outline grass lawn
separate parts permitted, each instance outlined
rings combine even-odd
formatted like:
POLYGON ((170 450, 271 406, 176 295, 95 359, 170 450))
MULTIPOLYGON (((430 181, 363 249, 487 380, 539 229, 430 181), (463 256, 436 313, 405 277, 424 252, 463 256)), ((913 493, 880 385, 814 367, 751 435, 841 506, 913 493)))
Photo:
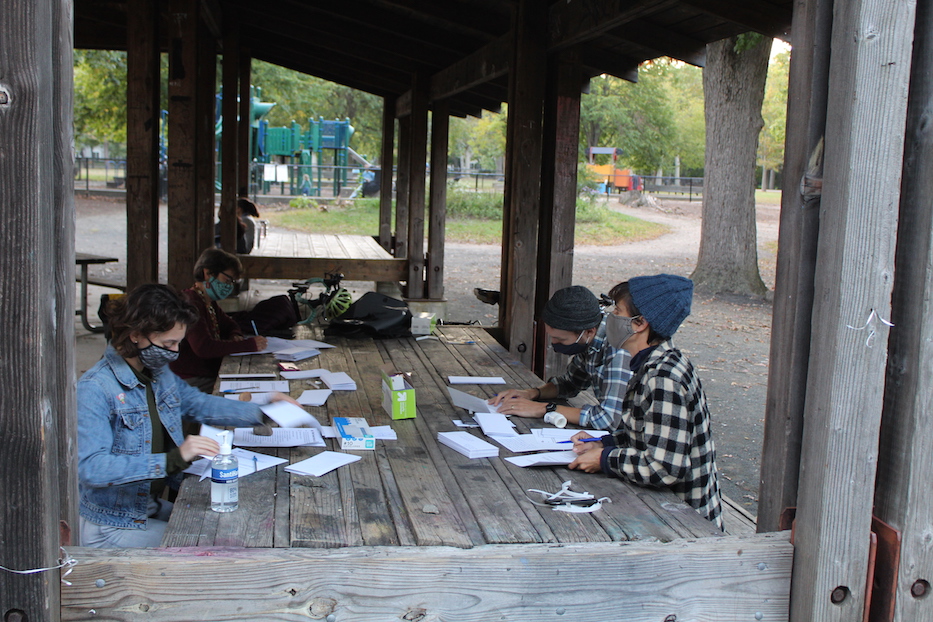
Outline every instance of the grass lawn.
MULTIPOLYGON (((378 203, 374 200, 360 200, 350 204, 339 206, 272 209, 263 210, 262 216, 275 226, 311 233, 374 235, 378 233, 378 203)), ((577 245, 612 245, 656 238, 668 231, 667 227, 610 211, 604 208, 588 208, 578 211, 575 240, 577 245)), ((486 244, 501 244, 501 218, 477 217, 466 214, 449 214, 446 225, 446 241, 451 242, 486 244)))

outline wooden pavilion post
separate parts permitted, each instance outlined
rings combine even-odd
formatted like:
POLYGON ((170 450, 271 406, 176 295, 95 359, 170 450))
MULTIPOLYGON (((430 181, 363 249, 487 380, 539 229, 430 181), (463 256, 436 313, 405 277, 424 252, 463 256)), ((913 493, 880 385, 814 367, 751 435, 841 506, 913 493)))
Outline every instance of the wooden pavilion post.
POLYGON ((506 345, 514 356, 527 366, 532 364, 536 291, 539 283, 536 270, 541 193, 542 129, 546 73, 547 3, 543 0, 520 0, 513 23, 514 48, 509 73, 509 101, 506 154, 506 187, 503 220, 503 249, 501 271, 500 325, 506 345))
POLYGON ((198 255, 197 216, 197 159, 196 155, 197 127, 197 71, 198 5, 197 0, 170 0, 169 66, 168 193, 168 283, 180 289, 190 285, 192 268, 198 255))
POLYGON ((408 206, 408 241, 407 254, 409 269, 406 296, 411 299, 424 299, 425 285, 424 269, 425 231, 426 177, 428 118, 428 82, 425 77, 416 74, 411 92, 410 136, 408 169, 409 173, 408 206))
MULTIPOLYGON (((204 249, 214 246, 216 156, 216 105, 217 51, 216 40, 202 20, 198 19, 196 106, 197 115, 196 136, 196 175, 197 235, 196 258, 204 249)), ((226 247, 229 252, 236 253, 236 247, 226 247)), ((189 275, 195 262, 193 260, 188 269, 189 275)), ((189 285, 191 280, 190 275, 187 280, 189 285)))
POLYGON ((796 503, 810 345, 817 243, 820 227, 820 196, 818 190, 802 195, 799 187, 805 175, 814 180, 822 179, 822 155, 815 159, 813 171, 808 172, 808 160, 821 146, 825 131, 833 0, 808 0, 796 5, 792 29, 795 43, 792 52, 788 93, 787 124, 779 247, 771 339, 771 348, 763 450, 760 473, 758 532, 778 531, 781 512, 796 503))
MULTIPOLYGON (((3 357, 6 364, 0 366, 0 434, 5 448, 0 453, 0 493, 5 501, 0 506, 0 539, 5 569, 26 570, 58 567, 61 543, 77 525, 63 525, 59 520, 75 520, 74 381, 74 225, 72 139, 72 5, 70 0, 36 3, 29 0, 8 0, 0 5, 0 58, 4 58, 0 82, 0 154, 0 204, 10 216, 0 231, 4 259, 0 264, 0 295, 4 308, 3 357)), ((60 574, 57 569, 26 574, 0 571, 0 620, 60 620, 60 574)))
POLYGON ((129 0, 127 15, 127 140, 126 214, 128 224, 126 244, 133 252, 127 253, 126 286, 131 289, 141 284, 158 282, 159 276, 159 190, 160 77, 159 18, 157 0, 129 0))
POLYGON ((933 462, 930 458, 933 445, 933 345, 933 147, 929 127, 929 112, 933 103, 933 83, 929 80, 933 67, 933 10, 929 3, 918 3, 917 8, 900 207, 891 318, 894 325, 891 331, 875 497, 876 512, 879 518, 901 531, 902 541, 894 620, 898 622, 933 619, 933 602, 930 591, 933 580, 933 554, 928 535, 933 533, 933 497, 930 493, 930 482, 933 477, 933 462))
POLYGON ((861 619, 865 604, 871 522, 886 357, 887 321, 890 317, 894 252, 915 5, 874 0, 854 0, 836 3, 832 30, 820 236, 818 243, 811 345, 801 461, 790 616, 793 621, 861 619))
POLYGON ((395 257, 400 258, 408 258, 409 210, 410 175, 411 123, 410 113, 398 118, 399 126, 398 159, 396 184, 395 217, 395 257))
POLYGON ((428 238, 428 247, 426 269, 427 298, 431 300, 442 300, 444 296, 444 270, 446 215, 447 167, 449 126, 449 104, 447 100, 440 100, 433 103, 431 136, 430 187, 428 238))
POLYGON ((239 113, 238 136, 238 197, 248 197, 250 190, 250 170, 252 155, 250 142, 251 136, 251 105, 250 100, 251 66, 251 55, 248 49, 242 47, 238 49, 239 65, 239 113))
POLYGON ((222 149, 221 200, 219 212, 221 241, 221 247, 227 249, 236 249, 236 204, 240 187, 238 176, 240 169, 239 113, 240 109, 237 100, 240 93, 239 84, 240 68, 238 23, 231 18, 230 8, 225 14, 227 21, 224 39, 222 73, 223 86, 222 93, 222 149))
POLYGON ((379 241, 381 246, 388 251, 393 251, 392 228, 393 170, 395 139, 395 100, 386 96, 383 100, 382 135, 382 141, 380 161, 381 172, 380 177, 379 224, 379 241))
MULTIPOLYGON (((568 50, 550 63, 544 112, 542 171, 542 187, 538 259, 538 274, 542 284, 536 291, 535 311, 541 310, 554 292, 572 284, 576 200, 577 194, 577 170, 582 72, 578 54, 568 50)), ((543 327, 538 326, 535 335, 533 371, 542 378, 548 378, 561 372, 566 365, 565 358, 547 349, 543 327)))

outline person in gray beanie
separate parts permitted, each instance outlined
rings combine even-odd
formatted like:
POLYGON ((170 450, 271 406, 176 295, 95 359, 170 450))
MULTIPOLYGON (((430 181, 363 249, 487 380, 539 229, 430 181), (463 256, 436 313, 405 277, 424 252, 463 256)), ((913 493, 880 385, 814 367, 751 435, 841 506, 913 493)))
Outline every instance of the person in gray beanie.
POLYGON ((611 346, 607 341, 604 317, 596 296, 584 286, 571 286, 555 292, 543 309, 541 317, 550 347, 556 352, 572 357, 565 373, 538 387, 524 390, 512 389, 498 394, 489 401, 505 414, 541 418, 552 412, 560 414, 569 422, 585 427, 608 429, 621 414, 622 400, 631 374, 628 351, 611 346), (578 408, 556 404, 555 399, 574 397, 584 389, 591 389, 599 403, 578 408))
POLYGON ((722 529, 721 504, 713 440, 706 397, 696 371, 686 356, 671 345, 670 339, 690 312, 694 284, 687 278, 666 274, 636 277, 615 287, 609 294, 617 303, 606 321, 606 341, 625 350, 631 355, 630 367, 634 374, 627 386, 620 418, 615 429, 600 442, 585 443, 580 440, 589 436, 584 431, 574 436, 574 450, 579 456, 568 466, 591 473, 601 471, 645 486, 669 488, 706 518, 722 529))

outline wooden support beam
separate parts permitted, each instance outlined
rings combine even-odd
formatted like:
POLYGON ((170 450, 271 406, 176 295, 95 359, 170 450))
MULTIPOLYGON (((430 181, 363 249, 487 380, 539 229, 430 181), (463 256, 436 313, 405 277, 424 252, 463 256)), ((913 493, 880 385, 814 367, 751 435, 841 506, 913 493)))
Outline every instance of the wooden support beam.
POLYGON ((511 51, 512 35, 508 34, 490 43, 431 77, 429 97, 431 102, 446 99, 496 78, 505 75, 508 71, 511 51))
POLYGON ((662 56, 666 55, 698 67, 705 67, 706 57, 706 46, 705 42, 685 34, 658 25, 646 19, 636 19, 601 37, 601 41, 611 42, 617 40, 621 46, 623 42, 630 42, 649 50, 655 56, 662 56))
MULTIPOLYGON (((557 290, 572 285, 575 223, 577 192, 577 169, 582 75, 579 54, 571 49, 549 60, 547 86, 545 102, 542 159, 542 185, 538 261, 538 274, 539 284, 536 291, 535 318, 539 317, 547 301, 557 290)), ((535 335, 534 362, 533 370, 540 378, 549 378, 564 371, 567 359, 551 351, 547 347, 543 326, 538 325, 535 335)))
POLYGON ((254 255, 239 255, 245 274, 252 278, 281 279, 305 279, 309 276, 336 271, 342 272, 347 280, 396 282, 404 280, 407 276, 407 261, 403 259, 347 259, 291 257, 270 257, 254 255))
MULTIPOLYGON (((875 506, 877 516, 901 532, 902 542, 893 621, 933 620, 933 601, 928 593, 933 580, 933 556, 928 539, 933 530, 933 496, 930 492, 933 469, 930 453, 933 446, 933 413, 930 398, 933 393, 933 321, 933 154, 933 144, 929 129, 929 112, 933 103, 933 83, 928 78, 933 70, 933 7, 928 3, 918 3, 917 7, 900 206, 891 320, 894 324, 888 346, 888 360, 877 478, 875 488, 875 506)), ((892 619, 880 615, 873 606, 873 620, 892 619)))
POLYGON ((239 82, 240 71, 239 22, 229 18, 224 39, 224 48, 222 70, 222 90, 221 199, 219 211, 221 248, 236 249, 237 223, 236 204, 241 183, 238 179, 240 167, 239 112, 238 97, 240 93, 239 82))
POLYGON ((448 107, 446 101, 435 102, 432 112, 431 140, 429 220, 428 233, 428 250, 426 260, 426 272, 427 298, 433 300, 444 300, 444 282, 447 170, 449 123, 448 107))
POLYGON ((209 36, 216 40, 221 39, 224 35, 225 14, 220 4, 219 0, 201 0, 200 12, 202 21, 207 28, 209 36))
POLYGON ((871 523, 888 334, 886 322, 891 316, 891 293, 908 90, 915 4, 872 0, 854 0, 834 4, 827 110, 824 170, 810 356, 797 513, 791 620, 860 620, 865 609, 871 523), (889 180, 881 186, 866 183, 867 178, 889 180))
POLYGON ((400 119, 404 117, 408 117, 411 113, 412 101, 412 93, 410 89, 397 97, 394 104, 396 117, 400 119))
POLYGON ((407 280, 406 297, 416 299, 424 299, 425 280, 424 273, 426 190, 426 176, 428 125, 428 86, 426 78, 416 74, 413 81, 411 114, 409 118, 410 126, 409 161, 409 196, 408 241, 407 255, 409 274, 407 280))
POLYGON ((399 125, 398 160, 396 186, 395 215, 395 256, 399 258, 407 258, 408 256, 410 172, 411 128, 411 120, 410 116, 400 117, 398 121, 399 125))
POLYGON ((180 289, 190 286, 192 268, 198 255, 198 248, 196 151, 197 129, 197 53, 198 25, 196 0, 170 0, 169 65, 168 87, 169 91, 168 164, 168 283, 180 289))
POLYGON ((392 231, 393 170, 394 164, 395 138, 395 109, 394 98, 383 98, 382 139, 380 162, 381 171, 380 180, 380 192, 379 241, 381 246, 390 252, 394 250, 392 231))
POLYGON ((3 302, 5 322, 2 347, 4 364, 0 366, 0 438, 4 439, 0 459, 0 492, 5 500, 0 506, 0 545, 5 569, 0 571, 0 620, 59 620, 60 590, 58 571, 18 574, 6 571, 56 567, 60 556, 60 519, 73 514, 75 465, 74 437, 74 223, 72 149, 72 69, 71 4, 67 0, 35 3, 30 0, 9 0, 0 5, 0 130, 0 203, 10 216, 0 230, 3 259, 0 263, 0 298, 3 302))
MULTIPOLYGON (((198 55, 197 66, 198 80, 197 84, 196 107, 198 118, 196 131, 197 235, 197 255, 207 248, 213 247, 215 242, 216 148, 216 104, 217 58, 216 41, 201 19, 198 26, 199 33, 197 44, 198 55)), ((235 246, 227 250, 235 253, 235 246)))
POLYGON ((62 586, 62 620, 86 619, 89 608, 106 620, 138 620, 141 605, 152 622, 177 620, 181 611, 187 619, 259 620, 286 619, 300 615, 367 622, 401 619, 534 621, 543 622, 622 620, 687 620, 727 622, 786 620, 792 547, 786 533, 743 537, 724 537, 667 543, 614 543, 494 545, 462 549, 451 547, 353 547, 336 550, 287 548, 269 549, 205 548, 114 550, 78 549, 71 551, 78 562, 69 578, 72 586, 62 586), (189 588, 207 577, 212 577, 212 587, 192 599, 189 588), (99 577, 106 577, 106 589, 98 588, 99 577))
POLYGON ((525 365, 531 367, 533 351, 536 290, 541 284, 536 268, 538 253, 538 223, 541 207, 541 189, 543 120, 547 59, 546 39, 547 25, 547 0, 520 0, 513 25, 515 55, 511 65, 509 111, 507 133, 506 199, 503 217, 503 256, 501 271, 500 325, 510 352, 525 365))
POLYGON ((553 52, 588 41, 616 28, 633 19, 677 5, 677 0, 611 0, 605 2, 591 3, 569 2, 558 2, 551 5, 548 18, 548 51, 553 52))
POLYGON ((239 50, 239 73, 238 77, 239 91, 238 158, 238 197, 248 197, 250 192, 251 136, 250 98, 251 76, 251 57, 250 50, 241 46, 239 50))
POLYGON ((791 6, 778 6, 764 0, 680 0, 684 4, 689 5, 708 14, 742 25, 750 30, 772 37, 784 39, 788 39, 788 27, 791 22, 791 6))
MULTIPOLYGON (((782 195, 779 248, 772 325, 769 374, 763 449, 760 476, 758 530, 764 532, 778 530, 782 510, 796 505, 809 361, 817 247, 820 229, 820 195, 811 193, 806 198, 800 191, 801 181, 807 173, 809 159, 821 146, 825 132, 833 0, 808 0, 795 11, 793 28, 796 42, 792 54, 790 68, 784 169, 785 189, 782 195)), ((820 155, 809 174, 810 178, 822 180, 822 159, 820 155)))
POLYGON ((134 224, 127 228, 127 247, 135 250, 127 254, 126 285, 130 289, 144 283, 158 282, 159 248, 159 140, 161 115, 160 96, 160 77, 159 22, 157 0, 131 0, 128 4, 127 23, 128 35, 127 46, 127 159, 126 200, 127 222, 134 224))

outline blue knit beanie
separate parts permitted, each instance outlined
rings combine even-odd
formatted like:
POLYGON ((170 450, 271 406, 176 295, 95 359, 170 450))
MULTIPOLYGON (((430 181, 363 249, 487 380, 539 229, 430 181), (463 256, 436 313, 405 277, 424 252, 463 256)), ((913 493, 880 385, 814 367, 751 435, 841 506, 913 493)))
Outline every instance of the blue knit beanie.
POLYGON ((687 278, 666 273, 652 276, 635 277, 629 280, 629 289, 634 304, 658 335, 670 338, 690 313, 693 290, 693 282, 687 278))
POLYGON ((599 325, 603 316, 596 296, 588 288, 581 286, 570 286, 557 291, 547 302, 541 316, 543 322, 554 329, 579 332, 599 325))

